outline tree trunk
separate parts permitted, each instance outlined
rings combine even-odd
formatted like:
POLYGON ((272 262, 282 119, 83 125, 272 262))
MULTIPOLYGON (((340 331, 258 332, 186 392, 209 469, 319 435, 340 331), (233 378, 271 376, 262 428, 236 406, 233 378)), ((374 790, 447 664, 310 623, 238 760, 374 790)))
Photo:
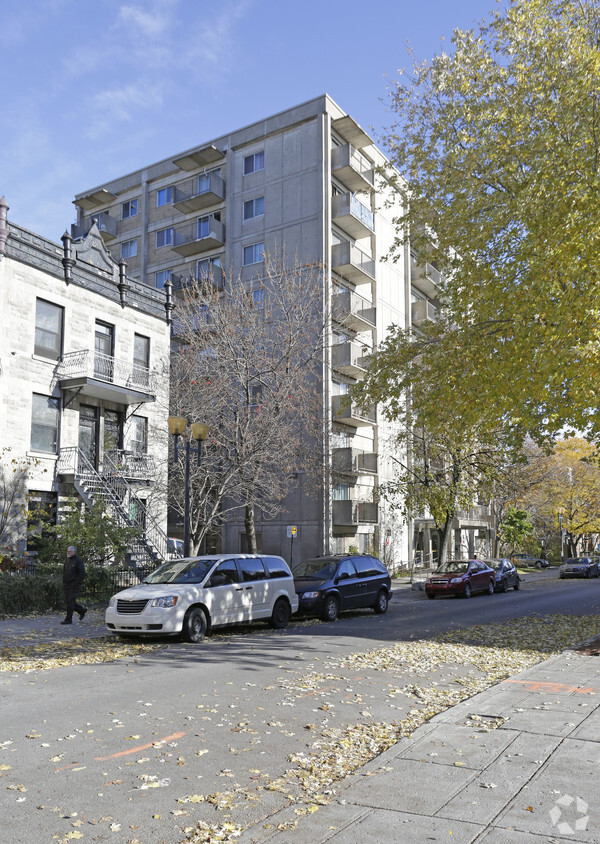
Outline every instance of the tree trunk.
POLYGON ((248 503, 245 507, 245 531, 248 553, 257 554, 257 549, 254 513, 254 503, 248 503))

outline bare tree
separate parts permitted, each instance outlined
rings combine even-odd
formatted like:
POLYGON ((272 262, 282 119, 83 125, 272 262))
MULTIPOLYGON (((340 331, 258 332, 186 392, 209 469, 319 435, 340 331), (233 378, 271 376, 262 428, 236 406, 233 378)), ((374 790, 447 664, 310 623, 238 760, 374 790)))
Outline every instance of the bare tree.
MULTIPOLYGON (((316 480, 321 469, 322 416, 317 377, 323 364, 324 308, 321 264, 286 263, 284 257, 265 256, 263 273, 252 280, 230 279, 222 292, 197 281, 184 284, 183 300, 176 310, 175 331, 179 341, 173 352, 171 378, 171 412, 209 425, 209 433, 203 448, 202 466, 191 467, 191 537, 193 549, 198 549, 207 532, 243 509, 248 551, 256 552, 255 518, 259 508, 263 518, 272 518, 282 510, 287 493, 293 488, 295 475, 301 470, 316 480)), ((171 504, 183 514, 183 486, 181 466, 174 466, 171 479, 171 504)))
POLYGON ((18 458, 11 456, 11 448, 5 448, 0 453, 0 549, 7 548, 12 549, 18 536, 24 537, 27 520, 27 481, 33 469, 38 469, 41 461, 31 458, 18 458))

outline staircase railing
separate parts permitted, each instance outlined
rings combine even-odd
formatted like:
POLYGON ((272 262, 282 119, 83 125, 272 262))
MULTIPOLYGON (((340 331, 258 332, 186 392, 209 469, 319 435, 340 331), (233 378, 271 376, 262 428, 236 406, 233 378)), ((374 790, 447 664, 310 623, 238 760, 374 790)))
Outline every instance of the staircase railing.
POLYGON ((82 486, 89 501, 85 502, 90 507, 98 497, 111 507, 120 523, 140 529, 140 535, 134 542, 133 553, 137 556, 142 553, 147 563, 154 565, 168 560, 167 536, 150 513, 144 503, 121 474, 116 464, 105 453, 102 474, 98 472, 84 453, 77 447, 61 448, 57 470, 61 473, 72 473, 76 483, 82 486))

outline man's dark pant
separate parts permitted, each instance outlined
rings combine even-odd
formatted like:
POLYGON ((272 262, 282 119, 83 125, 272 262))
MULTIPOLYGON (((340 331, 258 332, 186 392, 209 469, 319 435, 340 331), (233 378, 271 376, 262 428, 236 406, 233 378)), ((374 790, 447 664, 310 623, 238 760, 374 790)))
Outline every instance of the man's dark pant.
POLYGON ((77 601, 79 593, 79 588, 70 587, 65 585, 64 587, 64 591, 66 606, 66 621, 72 621, 73 612, 76 611, 80 615, 86 611, 85 607, 77 601))

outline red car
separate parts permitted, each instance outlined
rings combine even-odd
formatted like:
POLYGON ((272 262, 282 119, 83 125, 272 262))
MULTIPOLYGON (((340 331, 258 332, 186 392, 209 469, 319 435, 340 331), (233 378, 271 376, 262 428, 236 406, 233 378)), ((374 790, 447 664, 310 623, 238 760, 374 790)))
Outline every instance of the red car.
POLYGON ((468 599, 475 592, 485 592, 490 595, 494 593, 495 573, 493 569, 481 560, 459 561, 452 560, 442 564, 438 569, 425 583, 425 591, 429 599, 433 599, 438 595, 460 595, 468 599))

